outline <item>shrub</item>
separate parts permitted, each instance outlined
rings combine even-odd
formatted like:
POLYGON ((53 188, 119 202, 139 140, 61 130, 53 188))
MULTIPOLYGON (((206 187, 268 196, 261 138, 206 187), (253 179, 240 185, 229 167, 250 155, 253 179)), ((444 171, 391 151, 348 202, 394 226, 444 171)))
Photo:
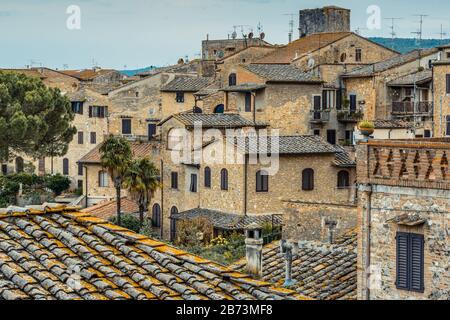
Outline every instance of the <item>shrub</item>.
POLYGON ((374 125, 372 122, 365 120, 363 121, 361 121, 358 126, 360 127, 358 128, 369 129, 374 129, 375 126, 374 125))
POLYGON ((177 235, 176 244, 183 246, 190 247, 205 245, 210 243, 213 232, 213 226, 209 220, 204 218, 196 218, 194 219, 178 221, 177 226, 177 235))
POLYGON ((61 175, 62 174, 57 174, 52 176, 50 175, 45 176, 45 181, 46 187, 53 191, 57 197, 58 196, 62 194, 62 193, 70 188, 71 182, 69 178, 61 175))
MULTIPOLYGON (((139 218, 134 215, 130 214, 122 214, 121 217, 121 226, 124 228, 128 229, 137 233, 139 233, 141 229, 139 218)), ((109 219, 109 221, 114 224, 117 224, 117 216, 114 216, 109 219)))

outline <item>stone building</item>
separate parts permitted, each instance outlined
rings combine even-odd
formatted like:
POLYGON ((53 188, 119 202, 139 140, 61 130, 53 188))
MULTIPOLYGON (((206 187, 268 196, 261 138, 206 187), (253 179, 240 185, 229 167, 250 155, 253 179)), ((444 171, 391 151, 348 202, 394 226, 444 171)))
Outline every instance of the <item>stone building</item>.
POLYGON ((450 185, 448 181, 448 158, 450 147, 450 141, 446 139, 417 139, 415 140, 371 140, 358 146, 357 155, 357 178, 359 186, 358 219, 359 230, 358 249, 358 298, 370 300, 403 300, 407 299, 426 300, 450 300, 450 284, 449 259, 450 237, 448 231, 450 227, 450 185))
POLYGON ((435 137, 446 137, 450 136, 450 45, 439 47, 439 59, 433 63, 433 86, 434 90, 433 94, 434 108, 434 133, 435 137))
POLYGON ((246 48, 251 47, 255 47, 259 46, 266 47, 272 45, 260 38, 230 39, 210 40, 208 35, 207 40, 202 40, 202 60, 213 60, 222 59, 234 54, 246 48))
POLYGON ((334 6, 327 6, 322 8, 312 9, 300 10, 299 21, 300 21, 299 30, 300 38, 316 33, 337 32, 349 32, 351 27, 350 20, 351 10, 334 6))

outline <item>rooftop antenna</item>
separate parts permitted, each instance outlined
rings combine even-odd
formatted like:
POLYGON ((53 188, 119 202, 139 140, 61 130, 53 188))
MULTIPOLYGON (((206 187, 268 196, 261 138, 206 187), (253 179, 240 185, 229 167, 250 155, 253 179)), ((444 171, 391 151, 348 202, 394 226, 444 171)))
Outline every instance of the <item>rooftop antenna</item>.
POLYGON ((390 31, 391 39, 391 43, 392 41, 391 48, 392 49, 394 49, 395 45, 395 39, 397 35, 395 31, 395 21, 397 20, 401 20, 404 18, 392 17, 390 18, 385 18, 385 20, 390 20, 391 22, 390 28, 391 32, 390 31))
POLYGON ((440 27, 440 32, 438 33, 440 36, 441 44, 443 43, 445 35, 446 37, 447 35, 446 31, 445 33, 444 31, 442 23, 440 27))
POLYGON ((428 17, 428 15, 420 14, 419 15, 415 15, 413 16, 419 17, 419 30, 415 32, 412 32, 412 34, 416 34, 417 36, 419 45, 421 45, 422 38, 423 34, 423 21, 425 17, 428 17))
POLYGON ((358 27, 357 27, 355 31, 356 34, 361 35, 361 31, 364 30, 368 30, 368 28, 358 27))
POLYGON ((294 25, 294 20, 295 14, 289 13, 288 14, 284 14, 284 16, 288 16, 290 17, 289 22, 289 31, 288 35, 289 39, 289 43, 291 43, 293 39, 294 25))

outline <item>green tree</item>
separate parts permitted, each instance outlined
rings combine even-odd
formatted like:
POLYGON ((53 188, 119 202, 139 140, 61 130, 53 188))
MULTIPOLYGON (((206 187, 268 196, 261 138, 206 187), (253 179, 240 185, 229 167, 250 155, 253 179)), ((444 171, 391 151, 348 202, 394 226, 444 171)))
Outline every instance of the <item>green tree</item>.
POLYGON ((114 181, 114 185, 116 189, 117 205, 117 222, 120 227, 121 223, 121 192, 124 175, 127 171, 132 160, 132 151, 130 143, 125 138, 110 136, 103 144, 100 149, 101 159, 101 163, 104 168, 107 169, 114 181))
POLYGON ((143 226, 144 222, 144 212, 148 210, 148 205, 153 195, 160 185, 158 177, 159 175, 159 171, 151 161, 149 158, 133 160, 127 170, 124 177, 124 186, 129 190, 132 195, 135 195, 138 200, 140 225, 143 226))
POLYGON ((64 176, 60 174, 55 174, 57 175, 47 175, 45 178, 45 183, 47 187, 48 188, 54 192, 56 196, 58 196, 62 194, 62 193, 70 188, 71 182, 69 178, 64 176))
POLYGON ((28 77, 24 75, 10 72, 0 72, 0 161, 7 161, 16 154, 25 154, 34 158, 49 156, 61 156, 65 155, 76 131, 75 127, 71 125, 74 117, 69 100, 61 95, 58 89, 47 88, 40 79, 28 77))

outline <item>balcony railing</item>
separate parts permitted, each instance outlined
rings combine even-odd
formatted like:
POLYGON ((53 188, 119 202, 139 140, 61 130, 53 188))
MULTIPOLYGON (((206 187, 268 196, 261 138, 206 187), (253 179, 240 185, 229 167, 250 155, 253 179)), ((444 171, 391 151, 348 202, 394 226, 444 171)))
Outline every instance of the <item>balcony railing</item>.
POLYGON ((397 115, 406 115, 423 114, 428 115, 432 113, 433 107, 433 103, 428 101, 424 101, 420 102, 393 102, 392 105, 392 114, 397 115))
POLYGON ((328 110, 320 110, 316 111, 315 110, 311 111, 311 117, 310 121, 313 123, 317 123, 318 124, 322 123, 326 123, 330 121, 330 111, 328 110))
POLYGON ((360 111, 352 110, 346 110, 342 111, 339 111, 337 115, 337 117, 338 121, 343 122, 356 123, 360 121, 364 118, 364 114, 360 111))

